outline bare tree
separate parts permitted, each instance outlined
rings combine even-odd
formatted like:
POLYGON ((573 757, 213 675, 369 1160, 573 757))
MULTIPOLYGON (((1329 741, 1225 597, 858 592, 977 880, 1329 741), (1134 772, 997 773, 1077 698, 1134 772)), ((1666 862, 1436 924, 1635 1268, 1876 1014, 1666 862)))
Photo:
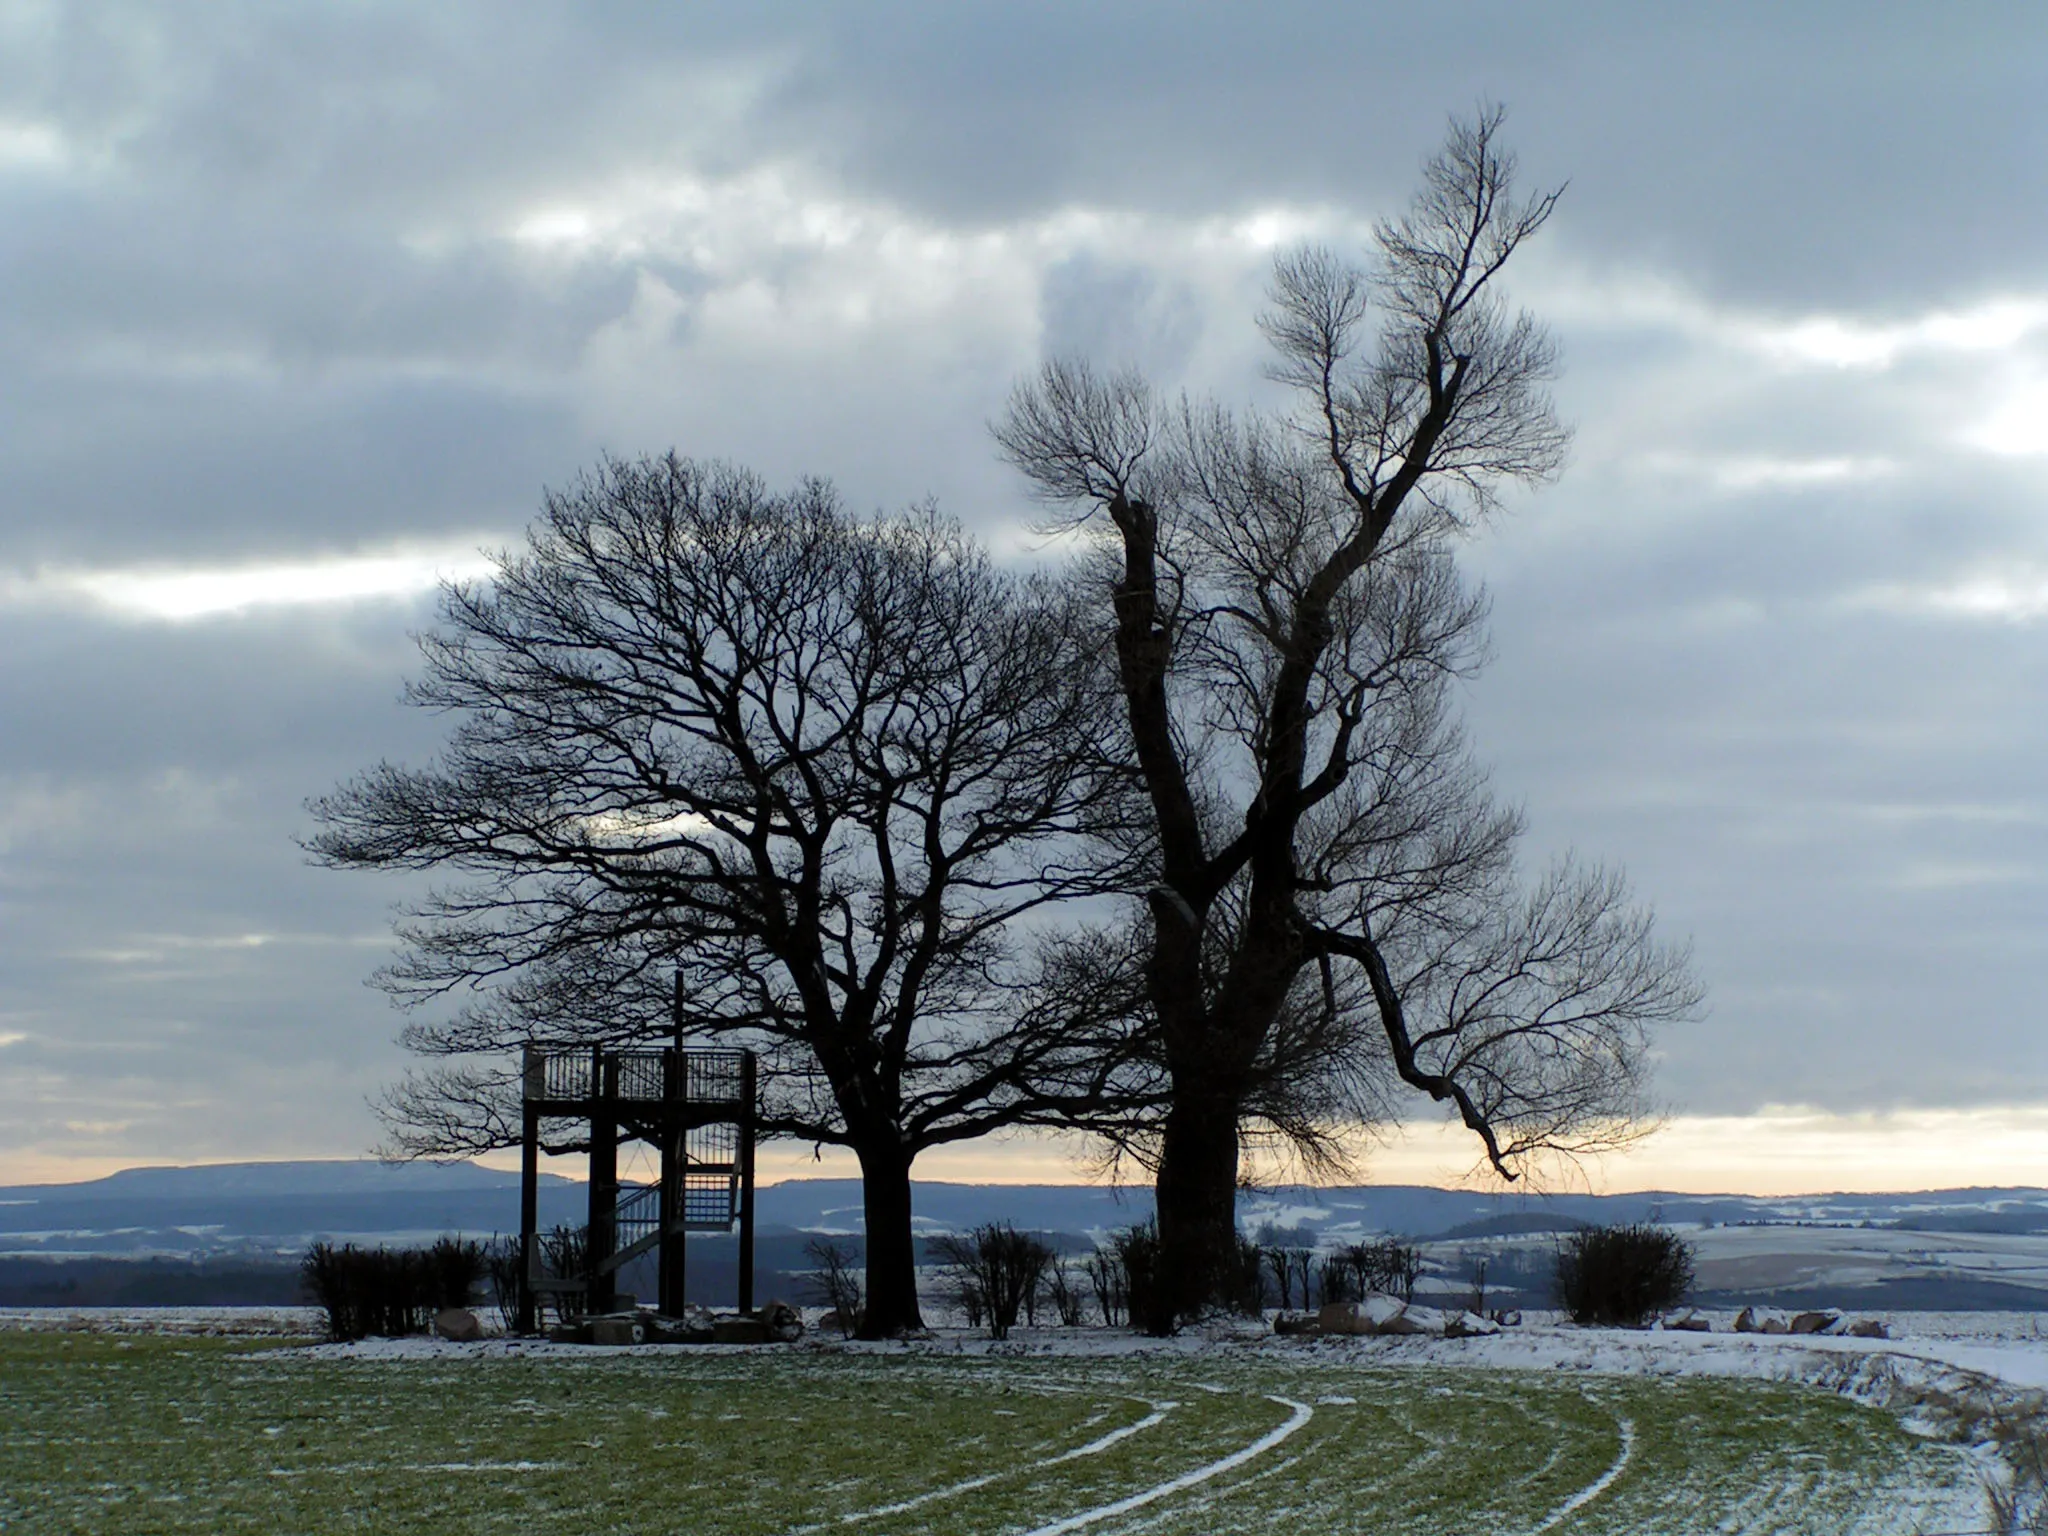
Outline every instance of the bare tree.
POLYGON ((956 1290, 973 1327, 985 1313, 993 1340, 1006 1339, 1022 1310, 1035 1322, 1036 1303, 1049 1271, 1059 1263, 1056 1251, 1036 1235, 1018 1232, 1009 1222, 981 1224, 965 1234, 945 1234, 934 1240, 933 1248, 953 1275, 956 1290))
POLYGON ((1131 745, 1150 805, 1145 838, 1129 847, 1150 869, 1133 917, 1155 1067, 1171 1084, 1167 1107, 1124 1145, 1155 1168, 1163 1277, 1175 1289, 1161 1327, 1223 1299, 1244 1138, 1273 1137, 1329 1168, 1342 1126, 1393 1115, 1401 1085, 1451 1106, 1504 1178, 1537 1150, 1606 1146, 1639 1125, 1646 1030, 1697 1007, 1684 952, 1659 945, 1618 874, 1565 861, 1528 886, 1514 869, 1519 817, 1493 801, 1456 720, 1452 687, 1484 660, 1486 603, 1455 572, 1453 539, 1495 508, 1502 484, 1551 478, 1568 443, 1545 390, 1555 353, 1542 328, 1499 296, 1499 272, 1550 216, 1557 193, 1517 200, 1497 111, 1454 125, 1407 214, 1377 226, 1377 260, 1367 269, 1311 249, 1277 263, 1265 329, 1298 408, 1282 418, 1156 400, 1143 379, 1056 360, 1016 393, 995 435, 1047 502, 1099 536, 1088 570, 1106 603, 1131 745))
POLYGON ((1085 616, 1056 584, 1001 573, 953 526, 929 512, 856 520, 819 481, 778 496, 745 472, 670 458, 604 465, 548 500, 524 553, 501 556, 493 581, 449 587, 409 701, 456 718, 448 747, 431 768, 380 765, 310 807, 325 827, 307 846, 329 866, 449 871, 458 877, 401 923, 405 954, 381 979, 403 1005, 463 1004, 408 1027, 406 1043, 431 1060, 387 1105, 400 1151, 442 1155, 509 1144, 516 1134, 514 1063, 522 1043, 716 1038, 761 1049, 764 1132, 850 1147, 861 1163, 866 1200, 867 1332, 876 1337, 918 1326, 909 1169, 921 1150, 1009 1125, 1087 1122, 1122 1063, 1118 1014, 1089 989, 1114 984, 1098 940, 1060 926, 1061 904, 1102 888, 1104 865, 1071 857, 1080 834, 1112 842, 1125 771, 1113 758, 1115 691, 1085 616))

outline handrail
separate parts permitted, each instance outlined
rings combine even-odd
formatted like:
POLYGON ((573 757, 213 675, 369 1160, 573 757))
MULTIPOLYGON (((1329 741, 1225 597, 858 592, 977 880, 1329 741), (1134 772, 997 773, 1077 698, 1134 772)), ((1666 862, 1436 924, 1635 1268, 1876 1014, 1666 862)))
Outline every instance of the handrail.
POLYGON ((600 1062, 616 1066, 615 1096, 620 1103, 668 1102, 672 1098, 699 1105, 741 1105, 743 1103, 743 1051, 687 1048, 676 1054, 664 1049, 606 1050, 602 1048, 530 1046, 521 1088, 527 1100, 588 1102, 601 1096, 600 1062), (680 1081, 671 1092, 668 1063, 672 1055, 680 1055, 680 1081))

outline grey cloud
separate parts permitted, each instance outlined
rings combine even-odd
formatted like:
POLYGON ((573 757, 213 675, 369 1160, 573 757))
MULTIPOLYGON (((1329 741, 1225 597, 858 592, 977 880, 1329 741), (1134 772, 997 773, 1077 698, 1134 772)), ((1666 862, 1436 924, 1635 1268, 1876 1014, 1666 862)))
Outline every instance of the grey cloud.
POLYGON ((802 29, 804 67, 774 106, 821 125, 849 174, 956 220, 1080 199, 1185 211, 1289 197, 1375 207, 1404 195, 1415 164, 1434 145, 1443 115, 1487 96, 1510 103, 1529 172, 1540 181, 1573 181, 1564 219, 1583 246, 1684 271, 1717 292, 1754 294, 1792 306, 1887 304, 1903 289, 1946 294, 2038 278, 2028 253, 2048 230, 2048 165, 2032 101, 2048 42, 2024 5, 1933 11, 1908 7, 1727 5, 1682 12, 1615 3, 1558 12, 1505 3, 1434 9, 1297 3, 1190 14, 1184 6, 921 6, 905 1, 834 14, 825 30, 802 29))
MULTIPOLYGON (((516 530, 600 449, 730 456, 779 480, 825 472, 860 506, 932 494, 981 529, 1012 533, 1033 511, 983 430, 1035 346, 1145 364, 1170 386, 1200 369, 1233 401, 1259 393, 1248 316, 1202 288, 1201 252, 1117 240, 1018 256, 1014 288, 931 310, 883 292, 877 318, 836 328, 840 248, 770 230, 727 272, 700 266, 688 237, 640 249, 532 250, 504 237, 521 217, 662 184, 770 176, 959 251, 1071 207, 1170 230, 1291 203, 1351 229, 1402 199, 1449 111, 1499 98, 1533 183, 1572 182, 1529 281, 1578 275, 1560 400, 1581 429, 1575 465, 1471 547, 1496 592, 1500 660, 1471 696, 1477 744, 1531 816, 1533 857, 1569 846, 1625 863, 1674 931, 1696 935, 1714 1014, 1668 1042, 1663 1091, 1696 1111, 1797 1099, 1845 1108, 2048 1096, 2036 1015, 2048 810, 2039 781, 2048 626, 1966 622, 1871 596, 2048 559, 2041 460, 1991 457, 1959 441, 2003 369, 2048 375, 2042 336, 2007 354, 1912 353, 1876 370, 1779 365, 1728 327, 1825 312, 1884 321, 2043 284, 2048 39, 2026 7, 1407 8, 815 4, 768 7, 68 6, 0 15, 0 124, 54 123, 57 158, 0 165, 0 819, 0 1037, 0 1124, 14 1140, 152 1158, 358 1149, 374 1132, 359 1099, 395 1071, 394 1016, 362 983, 399 887, 306 868, 302 800, 379 757, 423 758, 442 727, 393 703, 422 605, 279 609, 174 626, 19 598, 35 568, 236 563, 516 530), (1630 311, 1624 284, 1647 274, 1703 311, 1682 323, 1630 311), (1830 459, 1882 471, 1797 485, 1774 469, 1830 459), (740 292, 766 316, 757 333, 718 315, 740 292)), ((877 286, 913 258, 881 238, 856 250, 877 286)))
POLYGON ((42 389, 33 376, 0 386, 0 408, 20 400, 18 421, 31 438, 10 452, 9 516, 0 521, 0 565, 124 566, 179 560, 200 564, 350 550, 395 539, 522 528, 538 505, 540 488, 591 453, 588 438, 558 404, 491 389, 403 382, 374 388, 335 384, 283 391, 264 380, 200 380, 163 389, 65 380, 42 389))
MULTIPOLYGON (((407 633, 432 622, 426 603, 388 602, 324 610, 320 606, 255 609, 246 614, 184 622, 114 617, 87 609, 0 611, 0 713, 14 728, 0 735, 0 775, 99 776, 110 769, 179 770, 217 778, 248 771, 308 773, 324 766, 337 773, 387 755, 421 754, 439 741, 441 727, 421 711, 401 707, 399 694, 418 657, 407 633)), ((301 783, 284 803, 291 806, 323 785, 301 783)))
MULTIPOLYGON (((1832 1108, 2031 1099, 2048 1090, 2048 1052, 2024 1023, 2035 1012, 2037 935, 2048 916, 2048 798, 2036 766, 2048 750, 2048 723, 2017 701, 2038 697, 2048 669, 2048 627, 1840 612, 1812 602, 1770 600, 1769 585, 1801 551, 1764 515, 1746 511, 1688 549, 1663 549, 1653 574, 1594 549, 1549 545, 1495 574, 1499 661, 1473 692, 1474 731, 1508 791, 1526 798, 1534 845, 1621 859, 1674 931, 1693 934, 1714 989, 1710 1021, 1672 1034, 1661 1084, 1690 1110, 1740 1112, 1771 1102, 1810 1102, 1832 1108), (1751 611, 1711 619, 1732 591, 1760 598, 1751 611)), ((1799 573, 1808 586, 1828 579, 1825 565, 1799 573)))
POLYGON ((1173 377, 1183 372, 1204 323, 1195 297, 1183 291, 1163 290, 1159 280, 1143 266, 1113 264, 1083 253, 1052 266, 1044 274, 1040 304, 1042 350, 1048 356, 1091 357, 1110 367, 1134 366, 1154 377, 1173 377))

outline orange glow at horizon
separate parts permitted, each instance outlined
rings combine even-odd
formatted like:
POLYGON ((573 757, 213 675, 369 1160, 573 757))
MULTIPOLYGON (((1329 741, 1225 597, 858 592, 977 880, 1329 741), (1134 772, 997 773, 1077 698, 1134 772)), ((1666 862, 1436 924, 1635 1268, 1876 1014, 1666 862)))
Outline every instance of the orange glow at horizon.
MULTIPOLYGON (((1787 1105, 1744 1116, 1677 1116, 1634 1148, 1581 1162, 1539 1168, 1526 1189, 1604 1193, 1649 1190, 1700 1194, 1733 1193, 1772 1196, 1993 1186, 2048 1186, 2048 1105, 1845 1114, 1787 1105)), ((1080 1139, 1043 1134, 1010 1136, 937 1149, 918 1159, 913 1174, 920 1180, 996 1184, 1099 1182, 1100 1171, 1080 1139)), ((1361 1139, 1354 1182, 1498 1188, 1479 1165, 1476 1142, 1459 1127, 1447 1123, 1408 1126, 1376 1139, 1361 1139)), ((61 1147, 41 1146, 0 1154, 0 1185, 55 1184, 97 1179, 125 1168, 172 1164, 173 1157, 109 1153, 67 1154, 61 1147)), ((757 1166, 763 1185, 804 1178, 858 1178, 858 1161, 845 1149, 771 1142, 760 1149, 757 1166)), ((290 1150, 253 1149, 239 1156, 207 1156, 188 1165, 290 1158, 290 1150)), ((581 1178, 581 1157, 543 1160, 548 1171, 581 1178)), ((517 1169, 517 1153, 499 1152, 477 1160, 495 1169, 517 1169)), ((1126 1181, 1148 1183, 1141 1169, 1128 1168, 1126 1181)))

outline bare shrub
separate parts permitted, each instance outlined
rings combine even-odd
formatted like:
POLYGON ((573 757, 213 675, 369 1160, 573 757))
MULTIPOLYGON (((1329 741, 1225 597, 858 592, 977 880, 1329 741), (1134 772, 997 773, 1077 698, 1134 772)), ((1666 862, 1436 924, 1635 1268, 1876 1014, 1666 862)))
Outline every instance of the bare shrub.
POLYGON ((1115 1247, 1097 1247, 1086 1260, 1084 1268, 1105 1326, 1119 1327, 1128 1315, 1128 1288, 1125 1267, 1115 1247))
POLYGON ((1171 1315, 1172 1301, 1162 1293, 1160 1269, 1160 1240, 1156 1222, 1150 1221, 1113 1233, 1109 1245, 1122 1278, 1127 1312, 1131 1325, 1151 1334, 1171 1333, 1177 1319, 1171 1315))
POLYGON ((440 1238, 421 1256, 424 1269, 422 1280, 435 1310, 469 1307, 485 1275, 485 1247, 478 1241, 445 1236, 440 1238))
POLYGON ((1488 1259, 1483 1255, 1472 1261, 1471 1268, 1473 1287, 1468 1297, 1466 1309, 1475 1315, 1483 1317, 1486 1313, 1488 1259))
POLYGON ((1285 1250, 1296 1277, 1302 1299, 1301 1303, 1304 1309, 1314 1307, 1317 1303, 1311 1292, 1315 1255, 1312 1247, 1302 1246, 1285 1250))
MULTIPOLYGON (((558 1226, 550 1231, 537 1235, 545 1267, 551 1274, 566 1280, 582 1277, 587 1269, 588 1243, 586 1230, 580 1227, 558 1226)), ((543 1291, 539 1296, 559 1324, 568 1324, 580 1317, 583 1309, 583 1293, 576 1289, 543 1291)))
POLYGON ((804 1252, 816 1267, 808 1281, 812 1294, 837 1315, 839 1331, 848 1338, 856 1331, 863 1298, 859 1251, 826 1238, 814 1238, 806 1243, 804 1252))
POLYGON ((1237 1239, 1236 1267, 1229 1277, 1231 1282, 1224 1298, 1232 1309, 1247 1317, 1263 1316, 1266 1293, 1263 1249, 1256 1241, 1239 1232, 1237 1239))
POLYGON ((1077 1327, 1084 1321, 1086 1294, 1082 1286, 1077 1283, 1073 1268, 1066 1259, 1056 1257, 1048 1268, 1046 1276, 1046 1296, 1062 1326, 1077 1327))
POLYGON ((520 1238, 494 1235, 482 1252, 483 1269, 502 1330, 509 1334, 516 1328, 525 1287, 525 1271, 520 1238))
POLYGON ((1387 1295, 1397 1295, 1405 1301, 1413 1301, 1415 1285, 1421 1269, 1421 1254, 1417 1247, 1402 1243, 1397 1237, 1387 1236, 1375 1243, 1353 1246, 1346 1250, 1346 1255, 1356 1275, 1361 1293, 1375 1292, 1387 1295))
POLYGON ((985 1314, 991 1338, 1006 1339, 1020 1312, 1033 1308, 1055 1253, 1035 1235, 1019 1232, 1008 1222, 979 1225, 966 1234, 940 1237, 933 1246, 954 1274, 964 1310, 968 1312, 971 1326, 979 1326, 977 1314, 985 1314))
MULTIPOLYGON (((1292 1289, 1293 1263, 1291 1251, 1281 1247, 1267 1247, 1264 1251, 1264 1260, 1271 1275, 1278 1295, 1279 1306, 1284 1310, 1292 1309, 1292 1289)), ((1304 1307, 1306 1304, 1306 1295, 1304 1291, 1304 1307)))
POLYGON ((440 1309, 468 1305, 484 1267, 483 1244, 445 1236, 426 1250, 359 1249, 351 1245, 313 1244, 301 1262, 303 1288, 327 1315, 329 1334, 338 1341, 373 1336, 400 1336, 424 1332, 440 1309))
POLYGON ((1695 1280, 1693 1247, 1663 1227, 1647 1224, 1627 1224, 1608 1227, 1590 1227, 1570 1234, 1560 1247, 1554 1279, 1554 1296, 1575 1322, 1639 1327, 1653 1313, 1679 1304, 1695 1280))
POLYGON ((1317 1287, 1323 1304, 1360 1300, 1362 1295, 1356 1269, 1343 1253, 1334 1253, 1320 1260, 1316 1267, 1317 1287))

